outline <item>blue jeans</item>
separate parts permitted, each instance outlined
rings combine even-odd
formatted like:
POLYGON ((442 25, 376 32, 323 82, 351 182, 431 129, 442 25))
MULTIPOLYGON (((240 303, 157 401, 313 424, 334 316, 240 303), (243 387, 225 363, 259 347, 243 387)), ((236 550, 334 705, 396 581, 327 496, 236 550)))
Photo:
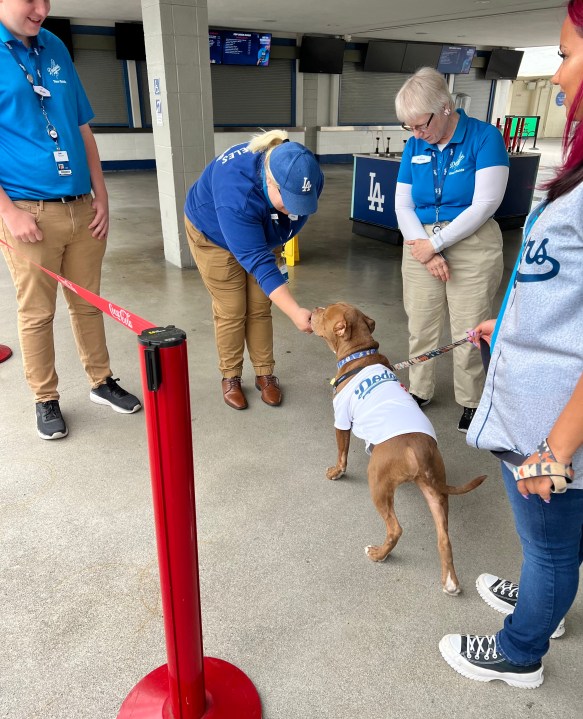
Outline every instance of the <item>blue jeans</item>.
POLYGON ((519 585, 518 601, 514 612, 505 619, 504 627, 497 635, 497 645, 504 657, 513 664, 525 666, 538 662, 548 650, 550 637, 573 603, 577 592, 579 580, 579 567, 583 561, 583 490, 569 490, 563 494, 553 494, 549 505, 536 495, 530 495, 528 501, 518 492, 512 472, 502 462, 502 474, 514 516, 515 524, 523 548, 523 561, 519 585))

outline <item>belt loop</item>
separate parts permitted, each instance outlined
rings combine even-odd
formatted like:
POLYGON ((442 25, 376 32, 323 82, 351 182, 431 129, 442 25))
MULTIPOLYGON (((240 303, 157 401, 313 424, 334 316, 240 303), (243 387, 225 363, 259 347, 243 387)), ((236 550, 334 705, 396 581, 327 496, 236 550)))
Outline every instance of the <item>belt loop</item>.
POLYGON ((44 211, 44 200, 39 200, 39 208, 41 212, 44 211))

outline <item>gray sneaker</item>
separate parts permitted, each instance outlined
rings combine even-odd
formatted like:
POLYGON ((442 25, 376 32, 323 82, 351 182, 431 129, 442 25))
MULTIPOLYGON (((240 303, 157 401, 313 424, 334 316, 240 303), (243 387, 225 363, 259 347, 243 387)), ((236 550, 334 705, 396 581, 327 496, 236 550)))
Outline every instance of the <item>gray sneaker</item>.
POLYGON ((62 416, 58 400, 50 400, 43 402, 38 402, 35 407, 36 409, 37 431, 41 438, 47 440, 52 440, 66 437, 68 433, 68 429, 62 416))
MULTIPOLYGON (((516 605, 518 597, 519 585, 515 583, 490 574, 484 573, 479 576, 476 581, 476 587, 479 594, 486 603, 500 613, 507 615, 512 614, 516 605)), ((565 632, 565 619, 563 618, 556 629, 551 636, 552 639, 560 638, 565 632)))
POLYGON ((105 383, 90 391, 90 400, 98 404, 108 405, 115 411, 122 413, 135 413, 141 409, 141 404, 137 397, 129 393, 118 385, 118 378, 107 377, 105 383))

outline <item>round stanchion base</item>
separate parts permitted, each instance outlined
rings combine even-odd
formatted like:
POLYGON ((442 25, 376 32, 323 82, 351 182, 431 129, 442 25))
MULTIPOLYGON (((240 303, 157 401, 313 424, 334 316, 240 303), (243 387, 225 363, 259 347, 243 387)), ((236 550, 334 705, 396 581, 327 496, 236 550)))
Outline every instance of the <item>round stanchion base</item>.
MULTIPOLYGON (((184 719, 261 719, 262 715, 260 698, 255 687, 249 678, 237 667, 223 660, 215 658, 204 657, 204 674, 206 694, 206 711, 201 717, 191 716, 184 719)), ((144 677, 131 691, 123 702, 117 719, 172 719, 169 705, 169 686, 167 665, 163 665, 144 677)))
POLYGON ((12 356, 12 351, 8 346, 0 344, 0 363, 4 362, 6 360, 12 356))

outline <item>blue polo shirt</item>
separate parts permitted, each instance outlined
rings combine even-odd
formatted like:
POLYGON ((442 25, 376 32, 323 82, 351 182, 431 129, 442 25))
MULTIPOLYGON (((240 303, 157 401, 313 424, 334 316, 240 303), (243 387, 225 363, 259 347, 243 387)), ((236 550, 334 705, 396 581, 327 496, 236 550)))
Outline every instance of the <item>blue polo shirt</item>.
POLYGON ((37 38, 31 38, 31 47, 27 48, 0 23, 0 158, 0 184, 11 199, 46 199, 91 192, 91 184, 84 143, 79 128, 93 118, 93 112, 67 50, 61 40, 47 30, 41 29, 37 38), (40 68, 43 85, 52 95, 43 101, 49 119, 59 134, 59 148, 67 152, 72 175, 59 176, 54 154, 57 148, 55 142, 47 133, 47 124, 41 110, 40 100, 6 45, 7 41, 11 43, 15 53, 38 83, 36 67, 40 68), (38 46, 39 56, 34 55, 34 46, 38 46))
MULTIPOLYGON (((246 143, 233 146, 212 161, 205 169, 200 178, 188 191, 185 206, 185 213, 190 222, 211 241, 232 253, 245 270, 256 278, 263 291, 268 295, 285 282, 277 265, 272 249, 283 244, 297 234, 307 221, 308 216, 300 216, 293 220, 271 207, 263 183, 263 166, 264 152, 251 153, 246 143)), ((323 190, 323 178, 321 174, 318 197, 323 190)))
POLYGON ((430 224, 436 221, 436 201, 434 177, 434 167, 437 167, 438 184, 442 178, 444 166, 452 159, 442 187, 442 196, 439 213, 439 221, 452 221, 472 204, 476 171, 493 166, 509 166, 509 159, 500 131, 490 124, 467 116, 462 109, 458 109, 459 120, 453 136, 444 150, 440 151, 437 145, 431 145, 421 138, 410 137, 405 147, 398 175, 398 182, 412 185, 412 197, 415 204, 415 211, 422 224, 430 224), (454 152, 450 159, 450 150, 453 146, 454 152))

